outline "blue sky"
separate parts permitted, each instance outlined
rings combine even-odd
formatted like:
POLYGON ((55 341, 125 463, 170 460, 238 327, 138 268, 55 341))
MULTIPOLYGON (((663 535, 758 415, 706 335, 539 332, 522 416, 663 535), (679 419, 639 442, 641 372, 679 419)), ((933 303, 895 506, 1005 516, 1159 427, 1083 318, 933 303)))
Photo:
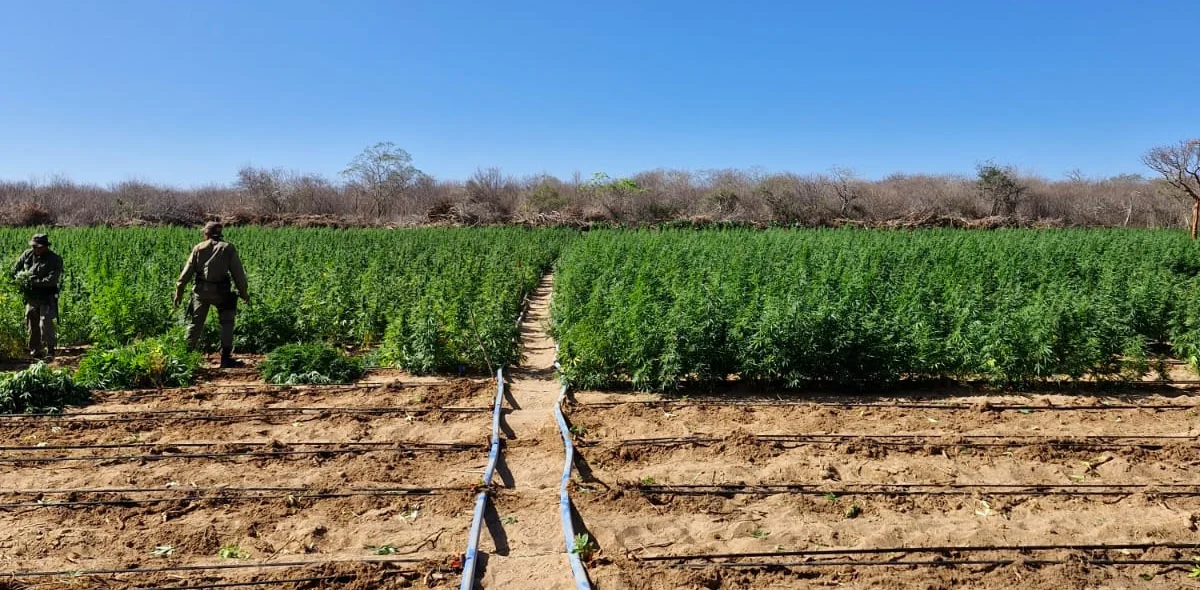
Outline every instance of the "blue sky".
POLYGON ((615 176, 661 167, 694 169, 759 167, 771 171, 820 172, 841 165, 873 179, 895 172, 968 174, 986 158, 1055 179, 1076 168, 1091 177, 1145 171, 1137 159, 1149 147, 1200 135, 1200 45, 1194 41, 1200 1, 1026 1, 758 2, 480 2, 136 1, 0 1, 0 179, 25 180, 61 173, 79 181, 106 183, 132 178, 185 186, 231 182, 241 165, 285 168, 334 176, 365 146, 389 140, 411 152, 416 166, 440 178, 465 179, 478 167, 496 166, 513 175, 605 172, 615 176))

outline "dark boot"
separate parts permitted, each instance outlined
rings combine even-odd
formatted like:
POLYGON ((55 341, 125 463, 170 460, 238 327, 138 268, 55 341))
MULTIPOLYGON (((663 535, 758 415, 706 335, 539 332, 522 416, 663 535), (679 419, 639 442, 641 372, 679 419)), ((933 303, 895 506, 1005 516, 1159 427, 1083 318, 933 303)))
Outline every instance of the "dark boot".
POLYGON ((226 348, 222 348, 220 352, 221 356, 219 368, 240 368, 244 366, 242 362, 231 357, 231 349, 226 348))

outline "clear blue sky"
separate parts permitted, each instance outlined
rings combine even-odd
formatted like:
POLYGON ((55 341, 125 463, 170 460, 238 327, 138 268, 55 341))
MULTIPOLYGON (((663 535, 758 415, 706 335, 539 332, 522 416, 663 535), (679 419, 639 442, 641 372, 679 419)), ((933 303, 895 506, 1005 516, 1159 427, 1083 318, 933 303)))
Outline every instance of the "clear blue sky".
POLYGON ((1137 159, 1148 147, 1200 135, 1200 1, 969 0, 846 2, 679 1, 529 2, 366 2, 226 0, 0 1, 0 179, 23 180, 61 173, 79 181, 106 183, 131 178, 185 186, 232 181, 238 168, 246 164, 336 175, 363 147, 390 140, 412 153, 415 165, 436 177, 465 179, 478 167, 498 166, 511 175, 604 171, 615 176, 658 167, 697 169, 758 166, 771 171, 819 172, 839 164, 874 179, 893 172, 968 173, 985 158, 1055 179, 1076 168, 1090 176, 1145 171, 1137 159))

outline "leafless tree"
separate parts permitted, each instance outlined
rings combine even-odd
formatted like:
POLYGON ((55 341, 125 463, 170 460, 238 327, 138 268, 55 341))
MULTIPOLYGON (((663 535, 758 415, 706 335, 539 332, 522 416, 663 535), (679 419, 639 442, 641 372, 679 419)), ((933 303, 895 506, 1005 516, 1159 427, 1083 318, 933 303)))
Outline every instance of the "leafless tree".
POLYGON ((286 207, 284 192, 284 171, 278 168, 271 170, 249 166, 245 166, 238 170, 236 187, 245 193, 249 201, 262 213, 282 213, 286 207))
POLYGON ((1190 229, 1192 240, 1196 240, 1198 227, 1200 223, 1200 138, 1181 141, 1177 144, 1152 148, 1141 158, 1144 164, 1161 175, 1173 193, 1183 200, 1189 197, 1192 199, 1192 213, 1190 229))
POLYGON ((288 178, 286 201, 294 212, 318 215, 331 215, 339 213, 343 200, 341 191, 328 180, 322 176, 314 174, 298 174, 288 178))
POLYGON ((834 166, 831 170, 830 183, 839 202, 839 216, 845 218, 855 201, 862 197, 864 191, 853 170, 848 168, 834 166))
POLYGON ((486 169, 477 169, 465 185, 468 200, 466 204, 480 221, 491 222, 511 220, 519 207, 520 187, 516 180, 503 174, 499 168, 491 167, 486 169))
POLYGON ((347 181, 349 190, 355 195, 355 211, 360 213, 363 203, 368 207, 370 214, 382 218, 390 215, 396 207, 397 202, 403 199, 406 193, 420 177, 425 174, 412 165, 412 155, 390 142, 380 142, 366 149, 355 158, 341 174, 347 181))

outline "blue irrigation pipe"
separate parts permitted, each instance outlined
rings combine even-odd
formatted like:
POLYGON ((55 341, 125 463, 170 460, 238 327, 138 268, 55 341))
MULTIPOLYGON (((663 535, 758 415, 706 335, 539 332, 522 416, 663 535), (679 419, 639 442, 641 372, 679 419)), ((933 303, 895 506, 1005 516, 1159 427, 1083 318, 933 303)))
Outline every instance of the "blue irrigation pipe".
POLYGON ((499 425, 505 385, 502 366, 496 371, 497 384, 497 392, 494 404, 491 442, 487 465, 484 471, 482 481, 483 490, 477 495, 472 523, 468 540, 468 545, 463 561, 463 569, 460 590, 470 590, 474 587, 475 571, 478 560, 478 547, 487 500, 500 450, 499 425))
MULTIPOLYGON (((562 411, 562 407, 569 387, 564 383, 555 404, 555 416, 564 444, 564 466, 560 488, 560 515, 562 524, 567 555, 578 590, 591 590, 590 582, 585 567, 579 554, 575 550, 575 533, 572 516, 572 505, 568 489, 570 477, 574 465, 575 451, 571 434, 562 411)), ((555 358, 554 367, 561 372, 561 365, 557 360, 559 348, 555 342, 555 358)))
MULTIPOLYGON (((470 590, 474 588, 476 566, 478 562, 478 547, 487 500, 500 451, 500 421, 505 385, 503 371, 505 367, 501 366, 496 370, 497 392, 493 409, 492 432, 488 462, 483 474, 482 483, 483 490, 477 495, 471 528, 469 532, 468 545, 463 560, 463 567, 460 590, 470 590)), ((518 330, 524 318, 529 296, 528 292, 523 298, 520 312, 516 321, 518 330)))
POLYGON ((560 508, 565 544, 568 558, 578 590, 591 590, 590 582, 579 554, 573 551, 575 543, 575 534, 572 517, 572 506, 568 490, 569 481, 574 462, 575 449, 571 439, 571 435, 561 410, 562 404, 567 392, 567 386, 563 385, 558 399, 555 406, 555 416, 564 442, 565 452, 564 468, 560 488, 560 508))

